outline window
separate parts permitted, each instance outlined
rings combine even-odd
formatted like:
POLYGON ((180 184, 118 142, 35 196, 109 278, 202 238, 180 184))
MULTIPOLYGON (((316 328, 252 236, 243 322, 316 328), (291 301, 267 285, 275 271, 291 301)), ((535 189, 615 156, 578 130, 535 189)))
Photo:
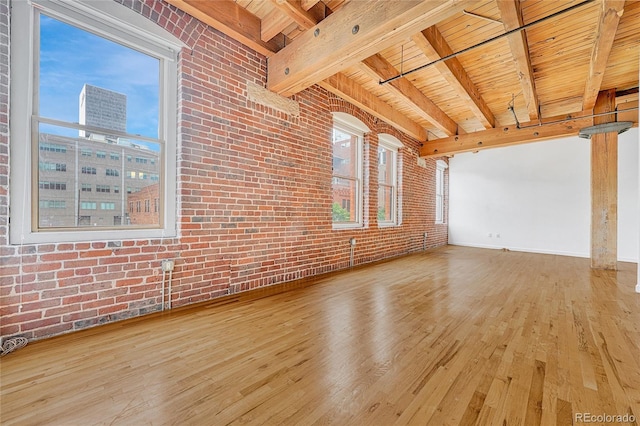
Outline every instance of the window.
POLYGON ((117 194, 120 192, 120 187, 116 185, 113 188, 113 192, 117 194))
POLYGON ((97 184, 96 187, 96 192, 101 193, 110 193, 110 187, 109 185, 105 185, 97 184))
POLYGON ((39 170, 42 171, 53 171, 66 172, 67 170, 66 164, 62 163, 61 163, 39 162, 39 170))
POLYGON ((56 182, 40 181, 39 184, 39 189, 63 190, 66 190, 66 183, 62 182, 56 182))
POLYGON ((81 209, 86 210, 96 210, 97 206, 97 203, 95 202, 83 202, 85 201, 81 202, 81 209))
MULTIPOLYGON (((115 2, 31 0, 12 2, 11 51, 11 124, 12 147, 11 188, 12 204, 26 210, 16 214, 10 225, 11 244, 94 240, 102 238, 147 238, 176 235, 176 161, 177 57, 184 44, 154 23, 132 10, 115 2), (113 212, 102 214, 100 210, 113 210, 117 213, 126 210, 127 197, 116 197, 97 210, 96 202, 81 199, 91 188, 86 175, 97 175, 98 159, 119 161, 126 151, 128 162, 135 158, 145 159, 144 166, 159 177, 158 182, 142 181, 141 187, 159 198, 159 209, 142 227, 121 218, 116 225, 113 212), (61 200, 50 200, 46 195, 49 189, 62 189, 61 182, 53 182, 46 173, 67 171, 66 165, 73 165, 65 186, 71 189, 59 194, 61 200), (112 152, 106 144, 117 144, 122 153, 112 152), (79 214, 82 209, 98 211, 90 216, 79 214), (52 208, 60 209, 53 214, 39 211, 52 208), (30 159, 32 167, 23 167, 30 159)), ((115 177, 134 172, 113 168, 105 170, 106 175, 115 177)), ((98 186, 98 192, 107 192, 107 186, 98 186)))
POLYGON ((43 142, 39 144, 39 149, 42 151, 54 152, 61 153, 66 153, 67 149, 66 146, 62 145, 43 142))
POLYGON ((439 159, 436 164, 436 216, 435 223, 445 223, 444 199, 445 187, 445 171, 448 167, 447 163, 439 159))
POLYGON ((45 209, 65 209, 66 207, 66 202, 63 200, 40 200, 39 203, 40 208, 45 209))
POLYGON ((363 183, 362 175, 363 171, 362 158, 364 132, 369 131, 360 121, 346 114, 336 114, 334 116, 334 124, 332 136, 333 155, 332 190, 332 217, 334 228, 350 228, 363 226, 363 209, 362 205, 363 183))
POLYGON ((148 160, 149 159, 138 157, 135 158, 136 163, 141 164, 147 164, 148 160))
POLYGON ((378 200, 377 217, 379 226, 390 226, 399 224, 398 174, 398 151, 402 144, 397 138, 387 134, 379 134, 378 159, 378 200))
POLYGON ((148 199, 145 200, 145 205, 144 209, 145 213, 149 213, 150 211, 150 200, 148 199))

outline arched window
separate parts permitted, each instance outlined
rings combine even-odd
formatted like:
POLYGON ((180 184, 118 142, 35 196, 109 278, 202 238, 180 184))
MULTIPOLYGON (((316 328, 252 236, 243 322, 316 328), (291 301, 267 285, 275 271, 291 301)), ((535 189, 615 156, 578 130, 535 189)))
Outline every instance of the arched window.
POLYGON ((333 224, 335 229, 361 227, 363 223, 363 144, 364 134, 370 131, 368 127, 358 119, 348 114, 337 112, 333 114, 334 121, 332 137, 333 160, 332 169, 332 210, 333 224))
POLYGON ((377 218, 379 226, 394 226, 400 224, 399 193, 399 184, 398 151, 404 145, 395 137, 388 134, 378 134, 379 143, 378 148, 378 195, 377 218))

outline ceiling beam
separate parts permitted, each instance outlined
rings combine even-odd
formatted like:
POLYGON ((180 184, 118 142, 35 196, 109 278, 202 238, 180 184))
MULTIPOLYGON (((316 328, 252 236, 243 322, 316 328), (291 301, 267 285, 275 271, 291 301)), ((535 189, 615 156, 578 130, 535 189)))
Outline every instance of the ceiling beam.
POLYGON ((302 7, 300 0, 272 0, 272 2, 276 7, 279 10, 285 14, 302 28, 306 30, 311 28, 317 24, 319 20, 302 7))
POLYGON ((418 140, 423 141, 427 139, 427 134, 424 128, 417 123, 411 120, 388 104, 384 103, 353 80, 341 73, 339 73, 317 83, 322 87, 357 107, 358 107, 418 140))
MULTIPOLYGON (((529 52, 526 34, 523 29, 507 36, 511 51, 522 90, 523 95, 530 120, 534 120, 538 118, 539 114, 539 103, 536 90, 534 77, 529 52)), ((497 2, 501 15, 505 30, 508 31, 518 28, 524 25, 520 5, 520 0, 499 0, 497 2)))
POLYGON ((266 42, 261 39, 261 20, 257 17, 238 5, 232 0, 203 1, 195 0, 165 0, 170 4, 227 35, 232 38, 239 41, 247 46, 268 57, 272 55, 283 47, 274 40, 266 42))
POLYGON ((261 40, 266 42, 272 39, 277 35, 284 31, 292 22, 291 18, 287 15, 282 13, 280 9, 274 8, 264 16, 261 22, 261 28, 260 32, 261 40))
POLYGON ((278 94, 290 96, 357 63, 370 56, 403 40, 427 26, 433 25, 463 10, 470 0, 412 0, 398 1, 377 0, 373 1, 351 1, 330 15, 316 26, 316 31, 306 31, 268 60, 268 72, 267 87, 278 94))
POLYGON ((301 6, 303 9, 308 11, 310 9, 314 6, 320 1, 318 0, 301 0, 301 6))
POLYGON ((587 110, 570 115, 571 121, 561 121, 568 119, 567 115, 553 117, 543 120, 540 126, 538 121, 520 124, 520 129, 515 125, 502 127, 461 135, 424 142, 420 150, 420 157, 436 157, 465 152, 473 152, 485 149, 540 141, 569 136, 576 136, 581 128, 593 125, 592 110, 587 110))
MULTIPOLYGON (((395 96, 408 102, 415 111, 432 124, 448 136, 458 134, 458 124, 452 119, 432 101, 406 78, 399 78, 382 86, 395 96)), ((361 69, 371 75, 373 78, 385 80, 398 75, 398 72, 394 66, 379 54, 375 54, 370 57, 365 59, 362 63, 361 69)))
POLYGON ((608 62, 609 55, 611 51, 620 19, 624 11, 624 0, 603 0, 601 5, 596 36, 592 52, 589 70, 589 74, 587 78, 583 100, 583 109, 591 109, 595 106, 608 62))
MULTIPOLYGON (((456 94, 468 104, 469 108, 486 129, 495 127, 495 117, 483 99, 477 88, 468 75, 466 71, 457 57, 454 57, 446 61, 437 62, 433 66, 445 79, 456 94)), ((436 26, 432 26, 419 33, 413 35, 412 39, 417 46, 431 63, 454 53, 436 26)))

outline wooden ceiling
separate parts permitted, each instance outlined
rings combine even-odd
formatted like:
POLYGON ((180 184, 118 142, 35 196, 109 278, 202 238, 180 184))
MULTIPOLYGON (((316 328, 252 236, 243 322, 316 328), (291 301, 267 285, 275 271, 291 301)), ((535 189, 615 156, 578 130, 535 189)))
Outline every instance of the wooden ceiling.
POLYGON ((579 129, 593 124, 592 111, 599 91, 616 89, 618 108, 632 110, 618 116, 618 121, 637 121, 640 38, 640 1, 636 0, 365 0, 165 0, 173 5, 268 57, 267 89, 284 96, 290 96, 314 84, 318 84, 423 142, 422 156, 436 156, 577 134, 579 129), (456 52, 452 58, 433 63, 456 52), (403 77, 380 84, 403 73, 403 77))

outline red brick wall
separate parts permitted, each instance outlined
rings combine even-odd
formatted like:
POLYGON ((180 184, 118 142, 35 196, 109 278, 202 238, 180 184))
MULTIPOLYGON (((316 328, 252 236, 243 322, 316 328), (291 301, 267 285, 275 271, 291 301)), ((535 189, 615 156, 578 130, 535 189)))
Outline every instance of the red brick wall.
MULTIPOLYGON (((17 246, 8 245, 8 103, 7 67, 9 46, 0 46, 0 64, 3 68, 0 84, 0 196, 0 291, 1 335, 41 338, 160 310, 161 260, 174 257, 176 266, 173 276, 173 306, 185 305, 241 291, 349 267, 349 238, 356 237, 355 265, 423 249, 423 232, 429 232, 428 247, 447 244, 447 225, 435 225, 435 160, 428 160, 426 169, 417 165, 418 142, 342 100, 316 86, 294 96, 302 112, 296 118, 246 100, 246 82, 266 83, 266 58, 160 1, 118 0, 175 34, 190 47, 182 50, 179 65, 179 160, 178 164, 179 238, 109 242, 67 243, 17 246), (365 228, 332 231, 331 214, 331 111, 348 112, 361 120, 373 131, 365 136, 365 228), (402 226, 379 229, 376 222, 377 198, 377 133, 392 133, 406 145, 400 152, 402 183, 402 226)), ((8 0, 0 0, 0 36, 3 41, 8 33, 8 0)))

